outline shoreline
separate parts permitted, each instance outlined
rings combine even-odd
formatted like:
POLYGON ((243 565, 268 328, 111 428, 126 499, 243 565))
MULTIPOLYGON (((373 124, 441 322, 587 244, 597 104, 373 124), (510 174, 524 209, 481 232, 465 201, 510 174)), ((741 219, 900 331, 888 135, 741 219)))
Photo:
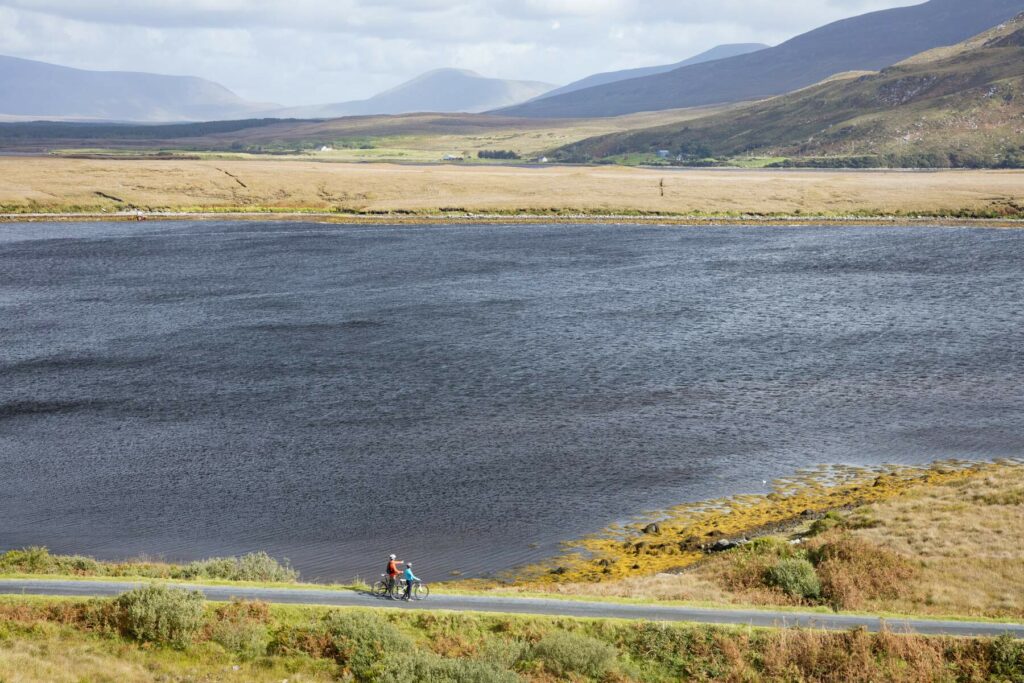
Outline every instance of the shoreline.
POLYGON ((675 227, 914 227, 1015 229, 1024 228, 1024 218, 1004 218, 929 216, 903 216, 888 214, 865 216, 795 215, 768 215, 746 214, 740 216, 685 214, 604 214, 597 213, 559 214, 496 213, 410 214, 402 212, 365 214, 309 211, 267 212, 220 211, 204 212, 86 212, 0 213, 0 224, 19 223, 164 222, 306 222, 343 225, 482 225, 533 224, 642 225, 675 227))
MULTIPOLYGON (((687 570, 707 557, 715 540, 748 540, 792 531, 834 512, 848 511, 867 504, 898 498, 923 485, 954 482, 999 472, 1024 472, 1024 459, 994 458, 985 460, 942 459, 919 465, 886 464, 874 466, 816 465, 773 480, 765 493, 735 492, 718 498, 679 503, 662 509, 642 511, 589 534, 560 540, 557 551, 537 562, 511 566, 483 577, 438 579, 434 583, 455 590, 495 589, 542 590, 577 581, 598 582, 687 570)), ((45 545, 0 548, 0 578, 65 578, 85 581, 120 578, 174 582, 198 581, 210 585, 269 585, 282 588, 356 590, 361 579, 328 581, 306 580, 296 573, 295 580, 254 580, 211 576, 205 578, 175 575, 189 564, 213 563, 224 559, 236 562, 241 558, 199 558, 189 561, 170 561, 146 556, 99 560, 90 555, 49 555, 45 545), (40 548, 48 557, 80 566, 84 558, 93 568, 68 572, 20 571, 4 565, 4 555, 40 548)), ((255 552, 270 562, 277 562, 265 553, 255 552)))

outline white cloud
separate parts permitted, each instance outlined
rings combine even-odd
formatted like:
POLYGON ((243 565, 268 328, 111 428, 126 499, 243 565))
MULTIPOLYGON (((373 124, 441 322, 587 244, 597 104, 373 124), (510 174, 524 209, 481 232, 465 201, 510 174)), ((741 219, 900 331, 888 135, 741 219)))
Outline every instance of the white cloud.
POLYGON ((918 3, 914 0, 582 0, 196 0, 0 0, 0 49, 7 54, 85 68, 133 70, 200 75, 220 82, 247 98, 297 104, 353 99, 367 96, 431 68, 451 66, 476 70, 488 75, 563 83, 598 71, 674 62, 724 42, 777 42, 829 21, 873 10, 918 3))

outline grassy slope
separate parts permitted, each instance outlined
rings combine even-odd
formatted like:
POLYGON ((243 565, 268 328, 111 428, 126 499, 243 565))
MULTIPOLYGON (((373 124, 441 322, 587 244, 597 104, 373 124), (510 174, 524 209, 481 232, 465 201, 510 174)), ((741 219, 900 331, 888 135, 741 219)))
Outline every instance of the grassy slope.
POLYGON ((1024 645, 1011 642, 853 633, 825 633, 497 615, 349 610, 356 630, 332 630, 324 618, 343 611, 299 606, 208 605, 203 626, 182 650, 137 642, 120 633, 116 624, 95 617, 108 612, 111 602, 32 598, 1 598, 0 603, 0 680, 5 683, 103 681, 303 681, 354 680, 415 681, 597 681, 610 682, 700 680, 787 681, 873 681, 998 680, 1024 674, 1024 645))
POLYGON ((580 160, 665 149, 700 156, 874 156, 874 165, 966 165, 995 166, 1008 161, 1007 154, 1016 154, 1024 164, 1024 43, 1024 18, 1020 18, 955 47, 935 49, 875 74, 838 77, 812 87, 723 114, 714 115, 685 124, 658 127, 643 131, 609 135, 566 146, 555 155, 559 158, 580 160))

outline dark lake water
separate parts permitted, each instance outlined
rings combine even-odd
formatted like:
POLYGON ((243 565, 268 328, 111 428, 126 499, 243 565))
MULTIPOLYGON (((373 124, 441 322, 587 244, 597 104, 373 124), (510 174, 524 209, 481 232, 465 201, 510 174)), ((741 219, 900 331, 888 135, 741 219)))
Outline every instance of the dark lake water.
POLYGON ((288 558, 310 578, 375 577, 387 552, 419 561, 418 575, 437 581, 455 569, 474 576, 550 554, 556 542, 654 508, 725 493, 760 490, 761 481, 816 463, 920 462, 942 457, 1024 456, 1024 231, 934 228, 685 228, 573 226, 346 227, 306 223, 0 224, 0 549, 32 544, 114 558, 144 553, 178 560, 263 549, 288 558))

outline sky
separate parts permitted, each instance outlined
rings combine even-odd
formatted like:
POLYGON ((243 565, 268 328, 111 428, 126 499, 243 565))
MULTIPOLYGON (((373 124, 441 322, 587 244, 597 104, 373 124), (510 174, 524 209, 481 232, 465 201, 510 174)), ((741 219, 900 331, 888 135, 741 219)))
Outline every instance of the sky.
POLYGON ((719 44, 741 42, 777 43, 823 24, 870 11, 917 4, 923 0, 473 0, 465 2, 442 0, 0 0, 0 54, 88 69, 141 71, 207 77, 254 101, 296 105, 363 99, 430 69, 446 67, 467 68, 487 76, 564 84, 597 72, 676 62, 719 44))

